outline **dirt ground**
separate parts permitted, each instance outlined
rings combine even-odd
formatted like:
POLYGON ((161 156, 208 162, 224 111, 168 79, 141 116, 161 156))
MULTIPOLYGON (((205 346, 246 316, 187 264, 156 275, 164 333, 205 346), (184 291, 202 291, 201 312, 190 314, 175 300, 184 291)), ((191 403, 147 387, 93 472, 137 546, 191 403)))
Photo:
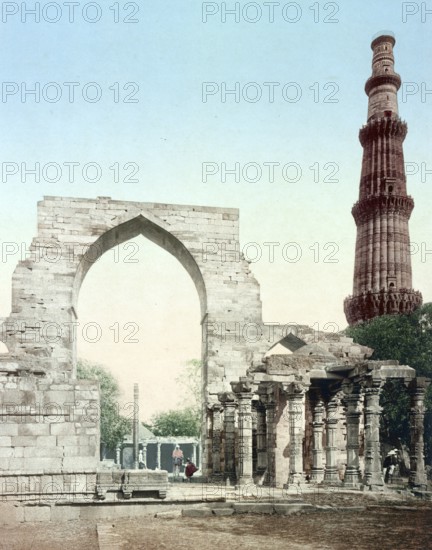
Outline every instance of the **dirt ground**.
MULTIPOLYGON (((249 549, 294 550, 300 549, 311 550, 393 550, 398 549, 411 550, 426 550, 432 547, 432 504, 418 501, 399 503, 388 502, 362 511, 347 511, 343 506, 370 505, 371 500, 336 497, 329 496, 319 501, 321 505, 328 501, 340 509, 288 516, 276 516, 244 514, 225 517, 188 518, 182 517, 171 519, 150 516, 97 523, 112 527, 112 532, 119 535, 118 540, 123 542, 121 548, 135 550, 155 550, 176 548, 176 550, 226 549, 231 550, 249 549)), ((95 522, 89 522, 81 520, 62 523, 24 524, 19 527, 4 527, 0 529, 0 549, 9 550, 95 550, 99 548, 95 522)))

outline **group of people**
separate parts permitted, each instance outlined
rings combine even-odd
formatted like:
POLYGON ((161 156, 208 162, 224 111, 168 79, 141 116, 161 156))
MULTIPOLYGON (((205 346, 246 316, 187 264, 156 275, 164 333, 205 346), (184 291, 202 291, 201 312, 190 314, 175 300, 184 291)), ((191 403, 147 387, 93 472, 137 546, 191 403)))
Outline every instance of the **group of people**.
MULTIPOLYGON (((393 449, 387 453, 383 463, 383 474, 385 483, 391 484, 392 482, 394 472, 399 462, 398 457, 398 449, 393 449)), ((173 464, 173 471, 174 477, 178 477, 180 475, 180 471, 184 458, 183 452, 178 444, 177 444, 172 454, 173 464)), ((185 474, 186 480, 190 482, 193 475, 198 469, 189 457, 186 459, 185 474)))
MULTIPOLYGON (((178 444, 174 448, 172 455, 173 463, 173 473, 174 477, 179 477, 181 468, 183 464, 184 457, 183 452, 178 444)), ((185 473, 186 481, 190 482, 193 475, 198 469, 189 457, 186 460, 185 473)))

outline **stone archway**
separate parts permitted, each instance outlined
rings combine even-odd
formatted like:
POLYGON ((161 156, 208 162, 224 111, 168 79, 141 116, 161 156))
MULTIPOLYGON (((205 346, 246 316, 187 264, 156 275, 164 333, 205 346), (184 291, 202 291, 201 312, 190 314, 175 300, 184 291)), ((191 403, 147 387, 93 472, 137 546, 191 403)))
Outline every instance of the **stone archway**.
POLYGON ((43 355, 43 368, 50 372, 65 373, 66 378, 74 378, 75 351, 76 345, 75 331, 79 323, 76 306, 81 284, 95 260, 109 249, 138 235, 143 235, 177 258, 194 281, 199 296, 201 307, 203 373, 203 403, 216 400, 218 392, 228 390, 230 380, 244 374, 251 363, 254 349, 260 351, 261 345, 254 345, 231 336, 230 327, 247 323, 262 324, 261 302, 259 296, 259 286, 239 252, 239 214, 237 209, 116 201, 104 196, 94 199, 46 197, 38 205, 38 234, 33 240, 26 259, 17 263, 12 282, 12 312, 3 325, 2 337, 13 355, 32 357, 33 364, 43 355))

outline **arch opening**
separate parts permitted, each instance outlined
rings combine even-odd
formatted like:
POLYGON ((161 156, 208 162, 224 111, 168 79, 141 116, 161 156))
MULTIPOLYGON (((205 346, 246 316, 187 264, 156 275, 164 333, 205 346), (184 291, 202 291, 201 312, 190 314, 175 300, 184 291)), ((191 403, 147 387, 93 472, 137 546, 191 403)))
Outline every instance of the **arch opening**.
MULTIPOLYGON (((185 407, 187 403, 183 400, 185 388, 182 382, 187 371, 186 365, 193 359, 199 359, 201 350, 200 307, 195 286, 188 275, 175 259, 140 235, 120 246, 118 250, 105 253, 89 272, 82 286, 79 298, 79 324, 77 343, 78 358, 105 366, 118 381, 122 394, 120 398, 121 413, 128 416, 132 410, 123 408, 132 401, 134 382, 138 383, 140 390, 140 419, 148 422, 154 413, 185 407)), ((197 370, 197 380, 204 372, 197 370)))
POLYGON ((207 311, 207 298, 204 280, 198 265, 193 257, 182 242, 171 233, 142 215, 139 215, 108 230, 89 246, 78 267, 74 280, 72 302, 76 311, 79 293, 83 281, 91 267, 103 254, 114 247, 141 235, 158 245, 179 260, 191 277, 197 290, 200 301, 201 315, 203 319, 207 311))

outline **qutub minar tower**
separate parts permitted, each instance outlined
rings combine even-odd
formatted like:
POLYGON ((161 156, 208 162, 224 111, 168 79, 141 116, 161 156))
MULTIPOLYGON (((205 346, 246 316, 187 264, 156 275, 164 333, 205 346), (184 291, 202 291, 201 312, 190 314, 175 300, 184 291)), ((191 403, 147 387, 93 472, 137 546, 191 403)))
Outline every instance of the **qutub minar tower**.
POLYGON ((371 47, 373 51, 372 76, 366 81, 365 90, 369 98, 367 124, 360 129, 359 138, 364 150, 360 183, 359 199, 351 209, 357 228, 353 290, 353 295, 345 298, 344 309, 348 323, 352 325, 386 314, 410 313, 422 304, 421 293, 412 289, 412 279, 408 222, 415 203, 407 193, 403 151, 403 142, 407 133, 407 124, 398 117, 397 93, 401 85, 401 78, 394 70, 393 48, 396 41, 390 32, 380 35, 372 41, 371 47))

